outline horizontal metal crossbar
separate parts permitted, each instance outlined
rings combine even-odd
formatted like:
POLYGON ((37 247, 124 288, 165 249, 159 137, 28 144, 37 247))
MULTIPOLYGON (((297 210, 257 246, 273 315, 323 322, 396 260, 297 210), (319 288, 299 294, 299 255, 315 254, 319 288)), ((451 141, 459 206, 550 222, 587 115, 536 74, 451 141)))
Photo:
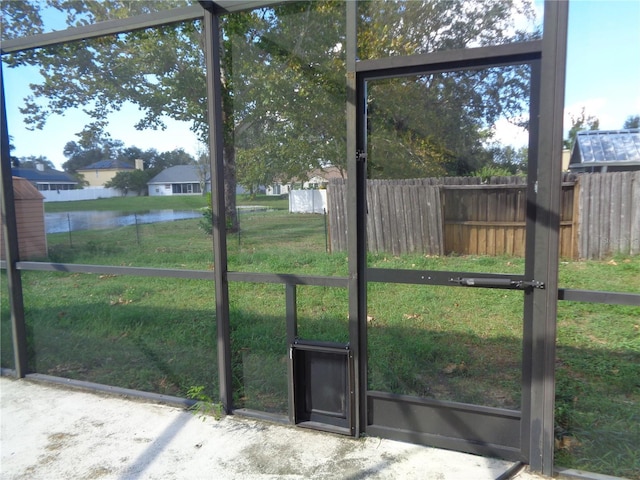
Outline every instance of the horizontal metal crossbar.
POLYGON ((595 291, 560 288, 558 290, 558 300, 565 301, 570 301, 616 305, 621 305, 640 306, 640 294, 617 292, 595 291))
POLYGON ((386 283, 395 283, 418 284, 433 285, 452 286, 451 279, 459 277, 472 277, 482 279, 503 280, 507 281, 524 282, 526 278, 522 275, 515 275, 484 273, 457 272, 449 271, 417 270, 370 268, 367 271, 367 279, 369 282, 386 283))
POLYGON ((263 273, 243 272, 227 272, 227 278, 229 281, 253 283, 272 283, 290 285, 303 285, 316 286, 339 287, 347 288, 348 284, 348 277, 321 276, 286 274, 263 273))
POLYGON ((379 59, 363 60, 356 63, 356 72, 367 80, 388 78, 425 73, 448 72, 463 70, 474 68, 513 65, 527 63, 541 58, 542 44, 541 40, 475 48, 438 51, 424 54, 407 56, 395 56, 379 59))
MULTIPOLYGON (((214 280, 214 272, 209 270, 163 269, 159 268, 50 263, 21 261, 16 263, 16 269, 23 271, 47 271, 72 273, 112 274, 121 275, 209 280, 214 280)), ((509 280, 524 282, 524 276, 499 274, 459 272, 386 269, 369 268, 367 272, 367 280, 371 282, 384 283, 400 283, 451 286, 451 278, 466 277, 509 280)), ((339 287, 348 288, 348 277, 340 277, 244 272, 227 272, 227 278, 231 281, 253 283, 278 283, 288 285, 302 285, 339 287)), ((567 301, 621 305, 640 306, 640 294, 619 292, 598 291, 558 288, 558 300, 567 301)), ((6 260, 0 262, 0 269, 7 269, 6 260)))
POLYGON ((133 31, 186 21, 190 21, 202 18, 204 14, 203 8, 199 4, 187 7, 179 8, 126 18, 106 21, 80 27, 74 27, 64 30, 6 40, 1 43, 0 49, 2 54, 12 53, 56 45, 64 43, 83 40, 133 31))
POLYGON ((16 269, 20 270, 39 271, 48 271, 70 273, 80 273, 103 274, 124 275, 154 277, 161 277, 191 279, 214 280, 214 272, 209 270, 198 270, 168 269, 141 267, 129 267, 98 265, 50 263, 36 262, 16 262, 16 269))

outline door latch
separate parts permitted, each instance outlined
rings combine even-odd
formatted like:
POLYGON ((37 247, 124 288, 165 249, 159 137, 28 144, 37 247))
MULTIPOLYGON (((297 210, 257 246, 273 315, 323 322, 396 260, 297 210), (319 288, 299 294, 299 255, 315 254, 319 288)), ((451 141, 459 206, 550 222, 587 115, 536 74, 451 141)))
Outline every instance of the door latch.
POLYGON ((524 290, 533 288, 542 289, 546 288, 544 282, 533 280, 529 281, 525 280, 515 280, 507 278, 482 278, 460 277, 456 277, 454 278, 450 278, 450 283, 454 283, 460 286, 489 288, 512 289, 524 290))

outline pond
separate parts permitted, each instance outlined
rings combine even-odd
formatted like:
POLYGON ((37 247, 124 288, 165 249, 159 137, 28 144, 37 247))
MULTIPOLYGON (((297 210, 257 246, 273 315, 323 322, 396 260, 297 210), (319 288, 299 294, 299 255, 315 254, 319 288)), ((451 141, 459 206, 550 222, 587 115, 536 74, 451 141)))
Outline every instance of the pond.
POLYGON ((198 210, 181 210, 166 209, 162 210, 151 210, 143 212, 131 213, 116 211, 82 211, 51 213, 45 213, 45 227, 46 233, 63 233, 71 231, 107 229, 138 224, 143 224, 165 222, 202 217, 202 212, 198 210))

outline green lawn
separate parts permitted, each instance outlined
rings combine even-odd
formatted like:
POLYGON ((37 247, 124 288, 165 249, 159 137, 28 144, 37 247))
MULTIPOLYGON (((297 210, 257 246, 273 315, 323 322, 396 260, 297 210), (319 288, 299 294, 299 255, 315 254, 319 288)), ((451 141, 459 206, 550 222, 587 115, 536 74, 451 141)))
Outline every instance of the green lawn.
MULTIPOLYGON (((209 200, 207 195, 177 195, 174 196, 119 197, 67 202, 45 202, 45 212, 50 213, 76 211, 89 211, 93 210, 104 211, 141 212, 148 210, 169 209, 176 209, 180 210, 197 209, 207 206, 209 200)), ((288 199, 277 196, 256 195, 253 199, 248 195, 237 195, 237 205, 259 205, 284 210, 288 210, 288 199)))
MULTIPOLYGON (((30 350, 29 367, 32 371, 184 397, 192 386, 204 386, 206 395, 217 396, 216 318, 213 285, 210 281, 26 271, 22 273, 30 350)), ((520 373, 522 330, 522 292, 377 283, 368 287, 369 363, 369 388, 373 389, 508 408, 520 408, 520 373)), ((560 302, 558 316, 556 424, 558 436, 557 464, 565 466, 639 479, 640 466, 635 452, 640 440, 640 308, 582 303, 560 302)), ((287 408, 287 349, 285 333, 285 294, 283 285, 230 283, 232 355, 235 403, 240 407, 285 413, 287 408)), ((323 215, 288 214, 282 200, 256 199, 272 206, 272 211, 241 214, 241 232, 228 237, 229 270, 347 276, 347 254, 326 252, 327 240, 323 215)), ((197 219, 109 230, 48 235, 51 262, 199 269, 213 269, 212 238, 204 234, 197 219)), ((299 335, 307 339, 346 342, 348 338, 348 297, 346 289, 306 286, 297 288, 299 335)), ((566 262, 560 265, 560 286, 572 288, 640 292, 640 256, 606 261, 566 262)), ((381 267, 522 273, 523 259, 498 257, 436 257, 369 254, 369 266, 381 267)), ((3 368, 13 366, 7 290, 2 288, 0 356, 3 368)), ((104 202, 138 203, 136 208, 159 208, 142 199, 109 199, 104 202)), ((195 202, 203 197, 180 197, 195 202)))

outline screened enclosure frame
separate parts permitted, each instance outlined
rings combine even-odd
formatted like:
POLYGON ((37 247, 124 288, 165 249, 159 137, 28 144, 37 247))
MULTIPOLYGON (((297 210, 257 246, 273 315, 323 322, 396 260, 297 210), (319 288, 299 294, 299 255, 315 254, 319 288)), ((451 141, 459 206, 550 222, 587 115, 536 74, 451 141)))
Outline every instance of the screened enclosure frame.
MULTIPOLYGON (((359 61, 357 57, 357 1, 346 2, 347 132, 348 241, 349 277, 326 277, 305 275, 229 272, 227 260, 223 164, 223 128, 219 44, 219 15, 273 6, 283 2, 265 1, 202 1, 191 6, 147 15, 98 23, 78 28, 3 41, 1 47, 2 55, 70 42, 193 20, 202 20, 206 46, 205 55, 212 192, 214 270, 184 270, 20 261, 9 147, 10 127, 7 123, 4 86, 0 69, 2 213, 5 219, 6 259, 0 265, 7 275, 12 327, 15 369, 2 371, 18 378, 29 377, 70 383, 66 380, 29 372, 27 365, 27 339, 21 271, 110 274, 214 281, 217 330, 219 397, 226 411, 293 422, 292 378, 289 387, 289 418, 277 418, 263 412, 240 411, 233 406, 229 297, 229 282, 275 283, 286 286, 286 342, 291 345, 296 337, 296 286, 307 285, 347 288, 349 299, 349 335, 353 364, 354 423, 349 432, 356 437, 368 432, 366 297, 366 281, 376 281, 376 271, 366 266, 366 180, 364 147, 363 98, 359 95, 366 80, 447 69, 526 63, 532 65, 531 116, 539 120, 531 124, 530 158, 539 163, 529 188, 536 188, 536 202, 527 209, 530 225, 524 276, 517 278, 542 282, 546 288, 526 291, 523 342, 523 399, 520 413, 505 412, 509 425, 519 429, 516 447, 505 445, 497 454, 528 463, 533 471, 553 475, 556 313, 558 300, 630 305, 640 305, 640 295, 611 292, 597 292, 558 288, 559 232, 561 178, 560 161, 562 143, 568 2, 546 0, 542 40, 474 49, 445 51, 421 55, 359 61)), ((440 446, 487 454, 497 452, 476 444, 452 442, 440 446)), ((126 392, 144 397, 184 404, 185 400, 142 392, 126 392)), ((125 390, 81 382, 73 382, 84 387, 121 393, 125 390)), ((495 415, 495 410, 477 407, 475 419, 495 415)), ((445 277, 431 284, 445 284, 445 277)), ((410 434, 404 440, 415 441, 410 434)))

